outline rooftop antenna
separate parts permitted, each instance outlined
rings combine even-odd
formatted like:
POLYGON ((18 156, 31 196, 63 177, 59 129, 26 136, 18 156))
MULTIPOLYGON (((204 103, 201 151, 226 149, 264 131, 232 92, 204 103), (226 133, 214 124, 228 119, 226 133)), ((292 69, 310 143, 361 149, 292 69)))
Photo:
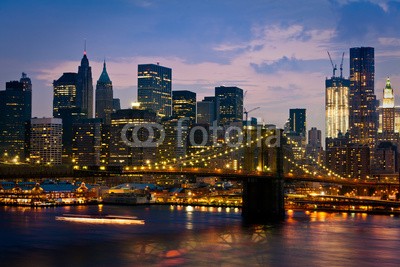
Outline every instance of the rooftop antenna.
POLYGON ((333 63, 331 56, 328 50, 327 52, 333 69, 333 77, 335 77, 335 73, 337 69, 337 65, 333 63))
POLYGON ((343 63, 345 51, 344 53, 343 51, 342 56, 340 67, 340 78, 343 78, 343 63))
POLYGON ((84 55, 86 55, 86 38, 84 41, 84 55))

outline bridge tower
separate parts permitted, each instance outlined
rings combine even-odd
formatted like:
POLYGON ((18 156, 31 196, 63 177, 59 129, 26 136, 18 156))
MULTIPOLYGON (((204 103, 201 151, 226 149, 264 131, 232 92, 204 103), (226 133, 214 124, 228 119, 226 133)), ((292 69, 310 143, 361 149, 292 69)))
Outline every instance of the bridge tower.
MULTIPOLYGON (((283 150, 281 144, 279 143, 275 146, 276 152, 276 174, 273 179, 264 177, 250 177, 243 180, 243 196, 242 215, 246 223, 262 223, 275 222, 283 220, 285 216, 284 203, 284 182, 283 177, 284 173, 283 168, 283 150)), ((282 130, 277 130, 280 137, 279 140, 282 140, 282 130)))

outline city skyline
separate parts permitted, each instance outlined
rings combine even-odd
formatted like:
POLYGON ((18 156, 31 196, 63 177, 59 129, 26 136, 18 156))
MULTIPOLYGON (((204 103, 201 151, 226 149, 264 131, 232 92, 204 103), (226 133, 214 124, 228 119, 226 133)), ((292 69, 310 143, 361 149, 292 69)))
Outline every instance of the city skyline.
POLYGON ((381 100, 386 77, 390 76, 396 96, 400 81, 400 70, 398 46, 400 37, 394 26, 399 19, 399 2, 357 1, 310 1, 310 5, 295 2, 282 4, 256 2, 250 6, 240 1, 216 3, 211 11, 206 3, 181 4, 174 2, 163 8, 176 17, 166 16, 158 1, 122 1, 114 3, 112 7, 104 1, 83 3, 74 2, 67 4, 46 2, 37 5, 27 2, 23 4, 5 1, 1 5, 2 21, 5 26, 0 31, 11 40, 20 40, 15 35, 23 30, 31 42, 6 42, 1 45, 1 55, 5 63, 0 76, 0 88, 4 87, 5 82, 16 79, 24 71, 31 77, 33 86, 33 116, 41 117, 50 115, 52 94, 51 82, 59 77, 62 73, 75 71, 82 55, 84 39, 87 39, 87 49, 94 79, 100 76, 103 61, 106 56, 109 74, 113 79, 115 97, 121 98, 123 107, 128 107, 129 103, 137 100, 137 65, 157 62, 174 70, 172 90, 188 90, 196 92, 199 100, 211 93, 217 85, 237 86, 248 92, 244 102, 246 108, 262 106, 251 115, 282 127, 287 117, 287 110, 291 108, 307 108, 309 127, 315 126, 324 132, 324 80, 331 75, 331 66, 325 50, 331 51, 335 62, 339 63, 341 52, 345 52, 344 76, 349 77, 349 47, 372 46, 376 52, 376 74, 375 85, 377 98, 381 100), (49 17, 44 20, 34 20, 36 16, 56 11, 66 21, 59 25, 49 17), (17 7, 25 16, 20 20, 11 20, 7 11, 17 7), (110 17, 103 20, 101 16, 97 17, 92 14, 105 12, 109 7, 112 12, 106 12, 110 17), (42 31, 44 25, 57 24, 58 30, 42 31), (65 16, 72 9, 77 11, 73 21, 65 16), (142 16, 147 16, 152 23, 141 23, 142 16), (41 38, 29 38, 37 33, 41 38), (188 23, 178 23, 178 18, 188 23), (315 14, 314 8, 321 14, 315 14), (64 39, 66 33, 71 35, 64 39), (97 11, 92 13, 83 10, 97 11), (16 25, 9 23, 15 21, 16 25))

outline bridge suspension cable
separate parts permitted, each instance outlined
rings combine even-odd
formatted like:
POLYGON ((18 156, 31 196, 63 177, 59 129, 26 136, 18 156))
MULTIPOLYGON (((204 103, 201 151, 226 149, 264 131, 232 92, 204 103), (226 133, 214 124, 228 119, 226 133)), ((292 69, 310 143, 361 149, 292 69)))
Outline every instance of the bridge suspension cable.
MULTIPOLYGON (((328 176, 332 175, 338 178, 342 179, 344 178, 340 175, 336 173, 319 162, 315 160, 316 159, 310 156, 307 156, 310 160, 323 170, 324 170, 327 172, 328 176)), ((305 156, 306 154, 306 152, 304 148, 298 145, 296 141, 292 140, 289 136, 285 135, 285 136, 288 140, 288 143, 301 150, 302 154, 303 152, 305 156)), ((293 161, 292 162, 294 165, 295 163, 295 166, 300 168, 307 173, 309 173, 313 174, 314 173, 307 169, 305 167, 298 164, 293 161)), ((290 162, 291 161, 289 158, 285 158, 290 162)))

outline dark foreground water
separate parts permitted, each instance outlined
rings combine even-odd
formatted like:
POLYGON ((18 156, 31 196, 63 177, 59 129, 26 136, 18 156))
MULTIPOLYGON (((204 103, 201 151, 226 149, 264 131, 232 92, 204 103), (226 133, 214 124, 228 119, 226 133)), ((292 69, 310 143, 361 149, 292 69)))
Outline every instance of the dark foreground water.
POLYGON ((163 206, 100 206, 41 208, 0 207, 0 266, 178 266, 341 266, 400 266, 400 219, 396 217, 359 214, 289 212, 285 222, 277 225, 261 226, 243 226, 239 209, 163 206), (66 213, 129 215, 145 220, 145 225, 101 225, 56 221, 54 217, 66 213))

